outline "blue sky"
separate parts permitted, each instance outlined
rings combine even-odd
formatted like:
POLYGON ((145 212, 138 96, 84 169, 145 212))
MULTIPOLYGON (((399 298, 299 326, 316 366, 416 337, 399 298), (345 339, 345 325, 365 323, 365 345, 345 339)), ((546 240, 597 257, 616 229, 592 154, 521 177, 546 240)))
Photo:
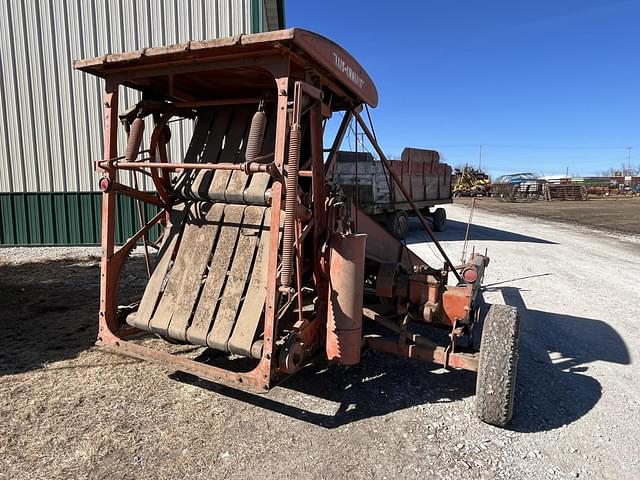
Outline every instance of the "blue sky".
POLYGON ((597 174, 610 167, 618 168, 627 162, 628 146, 632 146, 632 167, 640 168, 640 1, 543 0, 517 1, 463 1, 447 0, 403 1, 325 0, 318 2, 286 0, 286 26, 310 29, 331 38, 351 52, 372 76, 379 90, 380 104, 372 113, 379 141, 386 152, 397 156, 404 146, 437 148, 451 165, 479 162, 479 145, 483 144, 483 165, 494 175, 519 171, 531 171, 547 175, 564 173, 566 168, 574 175, 597 174))

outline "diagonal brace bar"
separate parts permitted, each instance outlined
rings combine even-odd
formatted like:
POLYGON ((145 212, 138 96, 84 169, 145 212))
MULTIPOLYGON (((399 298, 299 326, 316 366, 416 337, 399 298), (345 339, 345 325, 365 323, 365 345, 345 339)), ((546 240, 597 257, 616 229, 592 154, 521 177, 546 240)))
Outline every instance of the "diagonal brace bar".
POLYGON ((395 172, 391 168, 389 161, 377 142, 370 130, 358 112, 354 111, 353 114, 365 133, 374 148, 380 157, 380 159, 392 178, 399 188, 402 194, 417 216, 422 226, 432 240, 445 261, 445 266, 448 266, 457 278, 460 283, 465 283, 446 253, 432 230, 429 226, 427 221, 420 212, 395 172))

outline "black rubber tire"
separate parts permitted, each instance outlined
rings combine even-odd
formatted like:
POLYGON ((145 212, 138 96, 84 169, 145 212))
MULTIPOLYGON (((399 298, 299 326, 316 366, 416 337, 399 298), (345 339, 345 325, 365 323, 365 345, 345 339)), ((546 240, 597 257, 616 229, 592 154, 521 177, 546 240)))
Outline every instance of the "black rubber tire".
POLYGON ((398 210, 388 216, 387 222, 387 227, 390 233, 397 239, 402 240, 406 237, 408 230, 409 222, 409 218, 407 212, 403 210, 398 210))
POLYGON ((500 427, 506 426, 512 418, 518 355, 520 323, 518 311, 515 307, 504 305, 491 305, 484 320, 480 351, 476 390, 476 413, 479 419, 486 423, 500 427))
POLYGON ((433 214, 433 227, 434 231, 439 232, 443 231, 445 227, 446 221, 446 211, 442 208, 437 208, 433 214))

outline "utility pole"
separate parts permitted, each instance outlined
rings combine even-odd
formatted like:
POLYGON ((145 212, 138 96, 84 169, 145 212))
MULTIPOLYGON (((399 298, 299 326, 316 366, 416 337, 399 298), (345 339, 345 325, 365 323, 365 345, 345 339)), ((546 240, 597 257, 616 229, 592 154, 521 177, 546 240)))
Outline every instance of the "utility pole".
POLYGON ((632 148, 630 145, 628 148, 627 146, 628 152, 628 169, 627 167, 628 172, 627 175, 632 175, 631 162, 631 158, 632 148))
POLYGON ((478 170, 481 171, 482 169, 482 152, 483 146, 484 145, 480 144, 479 149, 479 165, 478 170))

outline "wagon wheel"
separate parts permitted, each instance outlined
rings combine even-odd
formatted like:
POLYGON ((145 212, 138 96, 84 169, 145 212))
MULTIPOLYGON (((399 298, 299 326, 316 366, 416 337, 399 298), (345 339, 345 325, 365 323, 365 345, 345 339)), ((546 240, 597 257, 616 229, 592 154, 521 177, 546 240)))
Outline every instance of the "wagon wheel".
POLYGON ((520 185, 514 185, 510 193, 509 200, 513 202, 516 201, 516 197, 518 192, 519 186, 520 185))
POLYGON ((446 211, 442 208, 437 208, 433 215, 433 225, 434 231, 439 232, 443 231, 445 227, 446 221, 446 211))
POLYGON ((511 306, 501 305, 491 305, 485 318, 482 332, 479 365, 476 389, 476 414, 483 422, 501 427, 507 426, 512 417, 518 355, 519 337, 519 317, 517 309, 511 306))
POLYGON ((387 220, 387 225, 388 229, 397 239, 401 240, 405 238, 408 231, 408 223, 409 221, 407 212, 403 210, 398 210, 389 216, 387 220))

